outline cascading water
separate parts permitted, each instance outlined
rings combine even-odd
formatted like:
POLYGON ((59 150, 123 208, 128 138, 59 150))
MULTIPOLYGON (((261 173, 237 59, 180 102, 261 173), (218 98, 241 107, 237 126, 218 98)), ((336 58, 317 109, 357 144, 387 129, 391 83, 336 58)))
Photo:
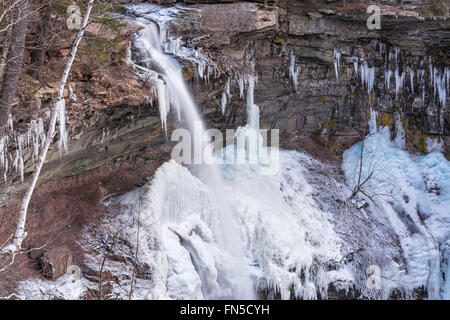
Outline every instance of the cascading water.
MULTIPOLYGON (((139 32, 135 42, 135 47, 140 51, 142 58, 138 63, 144 63, 150 74, 150 68, 153 63, 160 72, 159 76, 163 79, 153 78, 157 88, 162 124, 165 128, 167 115, 171 106, 175 108, 179 116, 182 115, 183 121, 187 126, 194 140, 211 141, 201 117, 184 81, 181 67, 177 61, 163 51, 163 38, 158 27, 154 22, 139 18, 139 22, 143 24, 144 29, 139 32)), ((209 187, 211 191, 213 206, 215 224, 214 235, 222 249, 228 251, 235 261, 229 261, 233 268, 233 273, 228 279, 232 288, 232 297, 227 293, 218 293, 217 288, 203 288, 204 295, 209 298, 229 298, 250 299, 254 298, 254 290, 248 271, 248 265, 244 256, 243 249, 238 237, 235 215, 228 203, 226 190, 224 190, 223 182, 219 171, 215 164, 201 164, 204 151, 203 147, 197 149, 194 145, 192 161, 195 165, 193 169, 198 175, 209 187)), ((199 275, 203 279, 207 278, 197 263, 199 275)), ((209 282, 202 280, 203 286, 209 282)), ((195 257, 195 253, 191 252, 191 256, 195 257)))

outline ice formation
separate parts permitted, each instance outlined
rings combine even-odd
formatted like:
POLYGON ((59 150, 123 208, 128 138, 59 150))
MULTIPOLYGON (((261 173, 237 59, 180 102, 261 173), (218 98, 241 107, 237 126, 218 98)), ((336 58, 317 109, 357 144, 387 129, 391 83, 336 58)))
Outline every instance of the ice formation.
POLYGON ((226 83, 225 88, 222 94, 221 103, 221 107, 222 115, 226 114, 225 113, 227 102, 227 97, 229 97, 231 96, 230 89, 230 79, 228 79, 226 83))
POLYGON ((294 51, 292 50, 290 54, 290 59, 289 74, 292 81, 293 81, 294 89, 297 90, 298 86, 298 76, 300 72, 300 67, 298 67, 296 68, 295 64, 295 60, 296 60, 294 51))
POLYGON ((426 141, 427 149, 428 152, 443 152, 443 150, 442 143, 440 142, 438 138, 433 138, 427 137, 426 141))
POLYGON ((243 98, 244 96, 244 89, 245 87, 244 80, 243 78, 239 78, 238 81, 240 96, 240 98, 243 98))
POLYGON ((413 68, 411 67, 409 67, 410 81, 410 85, 411 93, 414 94, 414 73, 415 73, 413 68))
POLYGON ((397 97, 399 91, 404 87, 405 75, 405 74, 403 71, 400 75, 399 69, 397 64, 396 66, 395 73, 395 92, 397 97))
POLYGON ((353 61, 354 69, 356 77, 358 76, 358 63, 359 59, 357 55, 356 54, 353 58, 353 61))
MULTIPOLYGON (((434 89, 434 95, 435 97, 437 92, 439 100, 439 101, 444 108, 445 108, 446 100, 447 98, 446 93, 447 95, 446 86, 446 76, 448 76, 447 71, 446 73, 445 68, 441 73, 435 66, 434 71, 433 77, 434 89)), ((448 80, 447 82, 447 87, 448 85, 448 80)))
POLYGON ((168 105, 166 98, 167 94, 166 89, 166 87, 163 80, 159 79, 155 80, 157 90, 158 102, 161 123, 165 131, 167 137, 167 117, 170 110, 170 102, 168 105))
POLYGON ((19 174, 22 182, 24 177, 24 168, 27 154, 29 158, 33 161, 37 158, 40 150, 40 148, 46 138, 43 121, 40 117, 36 120, 31 120, 25 132, 19 133, 14 130, 13 123, 11 115, 9 115, 8 124, 8 128, 9 132, 2 137, 0 137, 0 166, 3 170, 4 181, 7 181, 9 169, 11 165, 19 174), (7 147, 13 141, 15 149, 13 146, 7 147), (10 135, 14 139, 10 140, 10 135), (31 148, 31 152, 27 151, 31 148))
MULTIPOLYGON (((180 120, 183 101, 179 101, 179 96, 177 90, 177 86, 170 82, 174 77, 170 74, 158 73, 153 70, 154 66, 157 65, 166 71, 169 65, 172 72, 176 73, 182 68, 175 59, 170 59, 168 54, 176 56, 182 59, 190 61, 196 64, 199 76, 207 82, 213 73, 216 79, 220 74, 215 63, 205 54, 202 52, 201 48, 194 50, 184 45, 183 41, 178 37, 168 37, 166 23, 182 9, 178 7, 166 8, 161 8, 154 5, 144 4, 128 6, 129 11, 137 16, 134 22, 144 28, 134 35, 133 44, 137 56, 131 58, 135 60, 131 62, 135 68, 143 73, 140 77, 156 88, 154 93, 158 98, 158 102, 161 119, 161 124, 167 135, 167 117, 172 107, 180 120), (154 10, 149 12, 149 8, 154 10)), ((225 92, 230 97, 230 78, 226 85, 225 92)), ((222 94, 221 107, 224 110, 226 106, 226 98, 222 94)))
POLYGON ((375 67, 369 67, 367 61, 364 61, 361 65, 360 67, 361 79, 362 84, 366 87, 369 95, 370 95, 371 92, 374 86, 375 78, 375 67))
POLYGON ((377 124, 376 119, 378 114, 379 113, 371 108, 370 111, 369 129, 370 136, 376 133, 377 131, 377 124))
POLYGON ((333 51, 334 63, 334 67, 335 71, 336 79, 339 79, 338 72, 338 70, 340 66, 340 61, 341 55, 340 51, 336 48, 335 47, 333 51))
POLYGON ((385 71, 385 81, 386 89, 389 90, 390 88, 390 80, 392 75, 392 71, 389 69, 385 71))
MULTIPOLYGON (((450 218, 447 213, 450 202, 450 164, 441 153, 435 152, 422 156, 412 156, 398 146, 398 140, 391 142, 389 128, 384 127, 365 138, 363 155, 362 180, 371 175, 367 182, 366 187, 375 203, 376 210, 385 214, 398 236, 405 255, 407 272, 400 268, 384 272, 383 283, 384 288, 393 287, 397 281, 405 287, 411 289, 423 286, 428 288, 428 297, 432 299, 440 298, 449 299, 449 284, 445 262, 449 257, 449 251, 439 249, 448 246, 448 240, 450 236, 450 218)), ((343 158, 343 167, 349 185, 355 185, 357 177, 361 148, 361 142, 345 151, 343 158)))
POLYGON ((225 91, 222 93, 221 104, 221 110, 223 116, 225 113, 227 102, 227 95, 225 91))
MULTIPOLYGON (((204 179, 205 183, 211 191, 214 213, 214 219, 218 226, 214 229, 217 241, 216 245, 223 250, 228 251, 230 256, 227 261, 233 260, 232 269, 228 270, 229 275, 227 288, 218 293, 213 282, 203 283, 207 288, 210 297, 234 297, 249 298, 253 297, 251 284, 241 246, 235 235, 237 226, 232 208, 230 208, 226 199, 226 193, 223 189, 223 184, 221 176, 215 165, 202 164, 203 148, 194 148, 193 161, 189 163, 199 164, 195 167, 196 173, 204 179)), ((161 70, 159 76, 165 78, 168 101, 181 113, 194 139, 203 139, 207 132, 192 98, 189 93, 183 78, 180 67, 177 61, 165 53, 169 52, 178 56, 186 57, 177 41, 171 41, 169 47, 165 45, 163 31, 165 24, 158 26, 152 20, 146 20, 142 18, 138 21, 145 26, 135 40, 135 45, 140 51, 141 57, 139 62, 144 62, 148 70, 152 64, 158 65, 161 70), (165 52, 161 50, 165 46, 165 52)), ((200 274, 208 279, 214 276, 214 270, 209 269, 200 274)), ((224 92, 225 97, 230 94, 230 83, 228 79, 224 92)), ((183 237, 182 231, 178 231, 177 236, 183 237)), ((156 293, 151 293, 151 297, 156 298, 156 293)), ((151 291, 161 292, 158 288, 151 291)), ((223 108, 227 101, 223 101, 223 108)), ((187 237, 184 241, 189 242, 187 237)))

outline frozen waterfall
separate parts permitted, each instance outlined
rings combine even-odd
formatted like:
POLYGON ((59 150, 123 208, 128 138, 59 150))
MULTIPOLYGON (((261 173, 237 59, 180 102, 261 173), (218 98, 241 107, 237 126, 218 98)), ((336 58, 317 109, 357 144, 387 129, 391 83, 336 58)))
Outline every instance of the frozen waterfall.
MULTIPOLYGON (((249 299, 254 298, 252 283, 248 271, 248 264, 244 256, 242 245, 237 234, 237 220, 227 197, 227 192, 224 187, 221 175, 217 167, 213 164, 200 164, 205 149, 193 147, 193 163, 197 164, 193 169, 210 190, 212 211, 214 215, 210 220, 215 224, 210 226, 220 247, 230 253, 230 264, 233 268, 229 277, 231 292, 226 291, 219 287, 215 288, 213 284, 209 285, 207 280, 202 282, 204 296, 210 298, 234 298, 249 299)), ((203 139, 203 141, 211 141, 201 117, 185 83, 182 74, 182 69, 177 60, 163 51, 164 39, 159 30, 163 27, 156 25, 151 19, 140 18, 139 22, 145 27, 138 34, 134 42, 141 55, 141 60, 136 63, 143 63, 148 70, 154 64, 159 71, 158 77, 154 80, 157 84, 160 107, 161 119, 164 126, 166 126, 169 107, 174 107, 188 128, 193 139, 203 139)), ((169 222, 177 222, 186 216, 186 210, 176 213, 182 217, 164 211, 160 212, 160 219, 169 222)), ((205 279, 209 277, 206 270, 198 270, 205 279)), ((178 232, 178 237, 183 238, 184 243, 189 246, 187 239, 178 232)), ((194 250, 191 246, 191 255, 195 256, 194 250)), ((144 219, 144 225, 149 221, 144 219)), ((224 108, 227 101, 223 101, 224 108)), ((226 94, 230 89, 226 89, 226 94)))

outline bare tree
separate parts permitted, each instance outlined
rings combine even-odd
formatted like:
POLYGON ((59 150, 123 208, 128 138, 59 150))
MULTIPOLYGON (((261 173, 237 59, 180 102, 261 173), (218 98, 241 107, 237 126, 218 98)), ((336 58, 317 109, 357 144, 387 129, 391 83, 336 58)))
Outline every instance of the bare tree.
MULTIPOLYGON (((0 61, 0 84, 3 80, 4 70, 5 68, 8 54, 11 44, 11 28, 9 28, 9 29, 2 33, 0 33, 0 40, 3 45, 0 49, 1 50, 0 61)), ((7 16, 5 20, 9 20, 9 16, 7 16)))
POLYGON ((54 102, 49 125, 45 141, 41 149, 29 184, 26 190, 19 213, 19 215, 16 230, 11 244, 5 247, 1 252, 2 255, 9 254, 19 250, 23 241, 26 236, 25 227, 28 206, 38 179, 50 145, 54 137, 56 132, 55 130, 58 112, 60 104, 63 100, 64 89, 80 42, 83 37, 90 15, 95 0, 89 0, 81 27, 73 43, 70 55, 65 67, 58 89, 57 95, 54 102))
POLYGON ((3 32, 10 28, 18 20, 14 21, 8 21, 5 26, 4 23, 7 19, 8 15, 12 13, 15 8, 20 4, 21 0, 4 0, 0 5, 0 23, 1 29, 0 27, 0 32, 3 32))
POLYGON ((0 90, 0 135, 3 135, 8 122, 8 119, 17 89, 22 69, 25 44, 25 39, 27 31, 27 17, 29 6, 28 0, 21 0, 13 3, 13 7, 10 9, 12 14, 11 44, 7 54, 7 56, 2 84, 0 90))
POLYGON ((36 29, 34 37, 34 48, 30 51, 32 61, 31 72, 32 75, 40 79, 41 77, 41 68, 43 67, 46 53, 50 45, 50 38, 60 34, 51 29, 51 6, 49 2, 44 1, 38 13, 38 20, 36 24, 36 29))
POLYGON ((367 197, 368 198, 373 202, 374 202, 373 198, 365 191, 364 186, 372 177, 375 171, 371 170, 370 173, 363 179, 362 175, 364 159, 364 145, 365 137, 361 142, 360 154, 359 158, 358 179, 356 184, 353 190, 352 194, 350 198, 354 198, 355 197, 360 193, 367 197))
POLYGON ((118 228, 114 234, 113 237, 110 247, 109 248, 106 244, 106 252, 102 260, 102 261, 99 272, 99 300, 103 300, 103 272, 105 265, 106 262, 110 255, 114 252, 114 248, 117 243, 118 238, 119 234, 123 229, 124 228, 118 228))

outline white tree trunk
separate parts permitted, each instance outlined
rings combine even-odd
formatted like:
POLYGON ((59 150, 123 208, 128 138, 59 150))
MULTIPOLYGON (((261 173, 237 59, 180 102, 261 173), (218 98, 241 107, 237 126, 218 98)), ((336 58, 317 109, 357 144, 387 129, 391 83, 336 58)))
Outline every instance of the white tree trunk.
POLYGON ((11 244, 5 247, 1 252, 2 255, 9 254, 20 250, 22 242, 26 236, 25 227, 28 206, 39 176, 50 145, 54 137, 59 104, 63 98, 64 88, 74 60, 77 52, 78 46, 84 34, 89 18, 93 6, 94 0, 90 0, 83 18, 82 26, 75 39, 59 85, 57 94, 52 111, 48 130, 45 141, 41 149, 29 184, 26 190, 19 213, 19 215, 16 230, 11 244))

